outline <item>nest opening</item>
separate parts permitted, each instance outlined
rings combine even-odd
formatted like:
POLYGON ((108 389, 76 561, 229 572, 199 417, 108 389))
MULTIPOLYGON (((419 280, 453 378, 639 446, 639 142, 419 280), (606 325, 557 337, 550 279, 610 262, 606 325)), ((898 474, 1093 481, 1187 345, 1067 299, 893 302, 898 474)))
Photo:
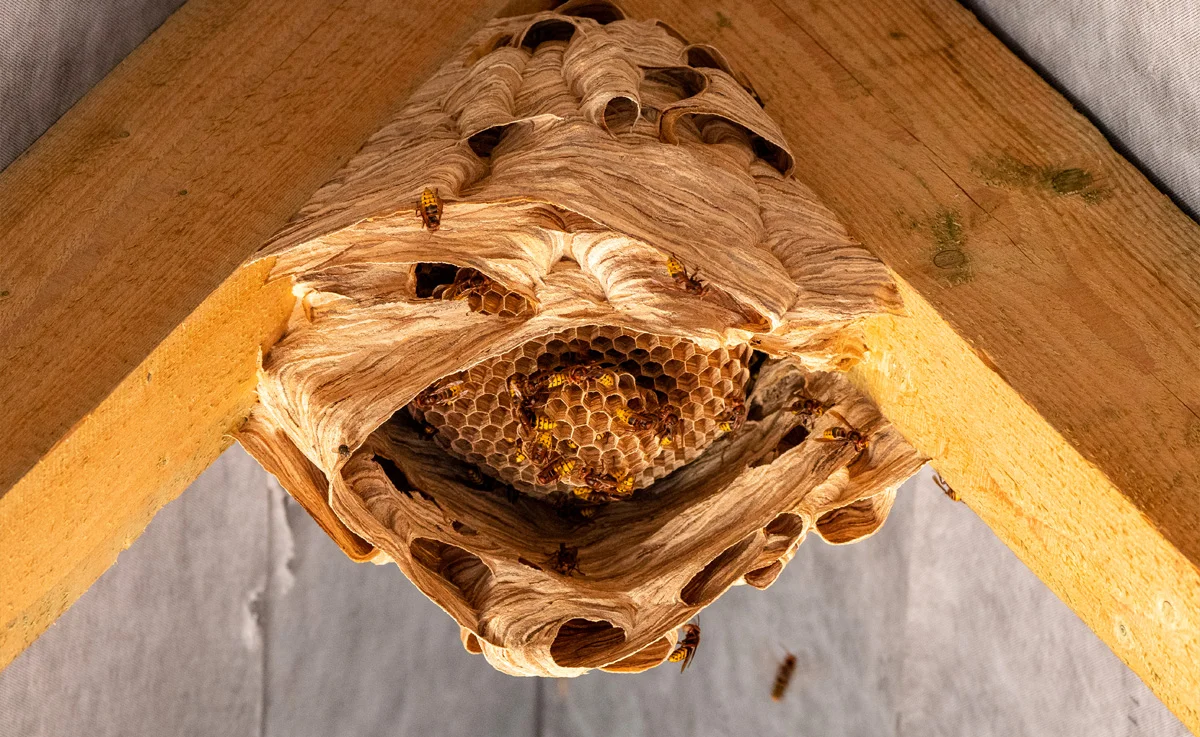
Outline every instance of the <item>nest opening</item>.
POLYGON ((665 636, 656 640, 649 645, 633 654, 601 668, 606 672, 625 673, 638 673, 658 665, 670 655, 675 647, 669 637, 665 636))
POLYGON ((479 639, 474 633, 467 632, 464 637, 463 640, 464 647, 467 652, 473 654, 482 654, 482 648, 479 639))
POLYGON ((461 603, 475 612, 479 612, 494 575, 479 557, 457 546, 430 538, 417 537, 410 543, 409 552, 416 563, 443 582, 451 595, 461 603))
POLYGON ((890 505, 881 510, 877 497, 869 497, 826 513, 817 520, 815 526, 822 539, 831 544, 837 545, 851 543, 875 531, 882 524, 890 505))
POLYGON ((626 643, 626 631, 605 620, 593 620, 582 618, 574 618, 562 624, 550 648, 551 657, 558 666, 574 668, 593 668, 612 662, 617 653, 626 643))
POLYGON ((606 106, 603 114, 604 126, 611 132, 623 132, 633 127, 639 116, 639 104, 630 97, 613 97, 606 106))
POLYGON ((575 23, 566 20, 550 18, 535 23, 527 29, 522 38, 521 46, 534 51, 540 44, 551 41, 560 41, 569 42, 577 31, 575 23))
POLYGON ((765 527, 764 531, 768 538, 783 537, 792 540, 796 538, 803 532, 804 526, 804 521, 799 515, 792 513, 781 513, 765 527))
POLYGON ((724 58, 713 48, 703 44, 690 45, 686 50, 686 58, 688 65, 694 68, 711 68, 718 69, 732 75, 732 69, 724 58))
POLYGON ((416 263, 413 269, 413 278, 414 290, 417 297, 423 299, 433 299, 439 287, 447 287, 453 283, 459 271, 459 267, 455 265, 446 263, 416 263))
POLYGON ((467 140, 469 147, 480 159, 489 159, 495 149, 500 143, 511 124, 502 124, 488 127, 470 136, 467 140))
POLYGON ((745 574, 744 579, 747 584, 759 589, 765 589, 771 585, 777 578, 785 567, 782 561, 777 560, 766 566, 758 568, 745 574))
POLYGON ((775 456, 780 455, 802 444, 807 438, 811 432, 810 429, 803 424, 799 424, 787 432, 780 440, 774 449, 775 456))
POLYGON ((411 498, 411 493, 415 488, 408 479, 405 473, 390 459, 384 456, 376 455, 372 458, 381 469, 397 491, 403 493, 411 498))
POLYGON ((753 549, 760 538, 759 532, 754 532, 727 548, 690 579, 680 592, 680 599, 689 606, 704 606, 711 602, 743 575, 743 567, 747 565, 747 559, 758 553, 753 549))

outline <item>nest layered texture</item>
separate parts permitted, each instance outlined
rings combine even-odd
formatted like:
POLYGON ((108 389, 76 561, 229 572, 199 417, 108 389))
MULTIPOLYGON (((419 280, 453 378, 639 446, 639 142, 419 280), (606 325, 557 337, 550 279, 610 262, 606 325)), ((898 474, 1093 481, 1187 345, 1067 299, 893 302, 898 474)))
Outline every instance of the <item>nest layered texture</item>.
POLYGON ((922 460, 840 375, 863 355, 860 321, 901 307, 888 272, 791 173, 794 161, 783 135, 746 84, 712 47, 688 44, 659 22, 628 20, 615 5, 567 2, 556 12, 493 21, 460 49, 260 253, 274 261, 274 277, 292 280, 298 305, 285 336, 262 360, 258 405, 241 440, 354 558, 394 563, 463 627, 463 645, 505 673, 571 677, 597 667, 629 673, 660 664, 676 646, 678 628, 734 583, 770 586, 810 530, 837 544, 863 538, 881 526, 899 485, 922 460), (435 191, 432 222, 417 205, 435 191))

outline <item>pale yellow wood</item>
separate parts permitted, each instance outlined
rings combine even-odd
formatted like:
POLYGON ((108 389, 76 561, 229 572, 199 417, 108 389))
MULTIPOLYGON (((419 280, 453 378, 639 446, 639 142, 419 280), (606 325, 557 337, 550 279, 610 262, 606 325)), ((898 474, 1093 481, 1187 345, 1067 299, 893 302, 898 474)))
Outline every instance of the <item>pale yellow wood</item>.
MULTIPOLYGON (((625 3, 635 15, 661 17, 696 41, 714 41, 755 84, 797 154, 797 172, 900 277, 914 317, 880 325, 873 334, 883 347, 858 374, 896 423, 932 456, 972 506, 1194 729, 1200 728, 1196 611, 1200 521, 1195 495, 1200 458, 1197 227, 1113 151, 1093 127, 951 0, 816 3, 639 1, 625 3)), ((398 8, 396 3, 291 3, 194 1, 0 178, 0 247, 19 256, 0 308, 0 337, 13 349, 0 365, 6 379, 0 418, 14 437, 0 462, 1 516, 17 481, 37 465, 88 474, 121 437, 102 438, 71 465, 57 456, 85 414, 103 420, 101 403, 254 247, 312 192, 385 116, 384 110, 434 65, 406 57, 415 27, 426 42, 455 23, 452 2, 398 8), (144 278, 112 279, 135 258, 115 245, 155 243, 180 262, 170 289, 134 303, 123 296, 176 261, 149 259, 144 278), (122 299, 150 317, 128 337, 122 299), (191 213, 178 204, 216 182, 191 213), (230 98, 257 102, 233 111, 223 107, 230 98), (254 187, 245 173, 270 172, 254 187), (228 137, 251 130, 239 148, 228 137), (276 34, 293 45, 281 53, 276 34)), ((53 564, 43 555, 19 578, 3 579, 0 663, 7 661, 81 592, 173 489, 139 509, 88 507, 92 513, 140 520, 85 539, 31 501, 19 523, 56 541, 53 564)), ((274 294, 241 344, 245 350, 271 332, 274 294)), ((16 517, 1 517, 0 559, 28 560, 9 533, 16 517)), ((222 412, 203 415, 215 427, 222 412)))
POLYGON ((265 282, 268 269, 258 266, 237 271, 116 387, 113 392, 0 499, 0 551, 5 565, 0 566, 0 663, 7 664, 73 603, 142 531, 162 505, 174 498, 232 442, 232 431, 245 420, 255 400, 255 375, 259 351, 276 340, 293 303, 286 285, 265 282))
POLYGON ((1093 126, 953 0, 851 0, 847 2, 634 0, 625 4, 633 13, 660 17, 694 41, 712 41, 752 80, 796 152, 797 173, 900 278, 913 318, 884 320, 869 333, 875 348, 857 376, 886 412, 994 529, 1192 729, 1200 729, 1200 419, 1200 229, 1112 149, 1093 126))
POLYGON ((442 2, 426 5, 378 0, 191 0, 0 176, 0 377, 0 427, 4 428, 0 473, 0 664, 6 664, 75 600, 138 534, 153 514, 215 458, 250 404, 258 349, 276 334, 291 308, 287 287, 262 288, 265 264, 238 272, 238 266, 310 196, 439 62, 440 58, 495 12, 498 3, 442 2))

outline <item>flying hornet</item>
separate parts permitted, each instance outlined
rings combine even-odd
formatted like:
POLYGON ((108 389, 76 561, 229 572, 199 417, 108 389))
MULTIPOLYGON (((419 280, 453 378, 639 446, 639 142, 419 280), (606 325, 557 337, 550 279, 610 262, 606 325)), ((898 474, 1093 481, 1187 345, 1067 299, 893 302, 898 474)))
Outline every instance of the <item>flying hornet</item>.
POLYGON ((701 631, 698 624, 683 624, 684 637, 668 658, 671 663, 682 662, 681 672, 685 671, 692 661, 700 643, 701 631))
POLYGON ((778 701, 782 700, 785 693, 792 678, 796 665, 797 660, 795 655, 788 653, 780 663, 778 667, 772 688, 771 697, 774 701, 778 701))

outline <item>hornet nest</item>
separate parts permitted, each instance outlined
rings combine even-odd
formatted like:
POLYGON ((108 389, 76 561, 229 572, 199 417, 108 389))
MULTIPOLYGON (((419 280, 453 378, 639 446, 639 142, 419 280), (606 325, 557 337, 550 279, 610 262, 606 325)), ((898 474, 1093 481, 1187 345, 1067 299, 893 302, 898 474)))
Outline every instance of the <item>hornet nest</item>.
POLYGON ((861 320, 902 309, 888 270, 850 236, 809 188, 793 177, 789 145, 752 90, 712 46, 688 43, 661 22, 631 20, 609 2, 569 2, 552 12, 494 20, 459 50, 259 254, 273 261, 273 278, 292 280, 298 305, 284 336, 262 359, 258 405, 239 437, 353 559, 394 563, 461 625, 465 647, 511 675, 575 676, 593 668, 634 673, 661 663, 676 651, 679 627, 736 582, 768 588, 811 530, 831 543, 849 543, 877 531, 892 505, 896 488, 923 460, 840 374, 862 357, 861 320))

